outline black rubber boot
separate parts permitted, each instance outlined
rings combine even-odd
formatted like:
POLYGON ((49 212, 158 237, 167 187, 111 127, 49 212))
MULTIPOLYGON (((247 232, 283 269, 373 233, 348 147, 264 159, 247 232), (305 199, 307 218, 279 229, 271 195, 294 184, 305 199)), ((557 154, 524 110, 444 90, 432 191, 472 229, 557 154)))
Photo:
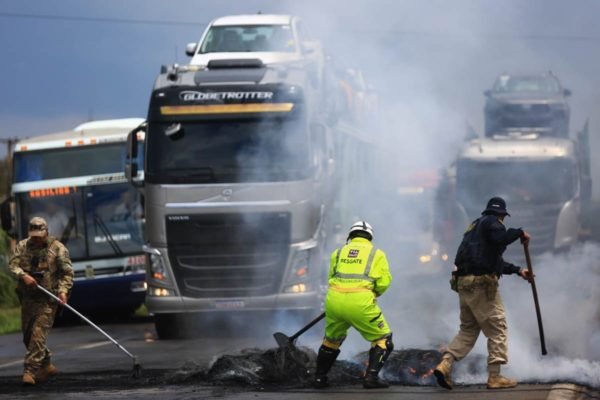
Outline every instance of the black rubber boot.
POLYGON ((314 381, 312 385, 316 388, 324 388, 328 386, 328 381, 327 374, 333 365, 336 359, 340 352, 340 349, 333 349, 326 346, 322 345, 319 349, 317 357, 317 363, 314 381))
POLYGON ((386 349, 382 349, 380 346, 375 346, 370 349, 369 354, 369 362, 363 384, 363 387, 367 389, 385 388, 389 387, 388 383, 383 380, 379 378, 378 374, 382 368, 389 353, 386 349))

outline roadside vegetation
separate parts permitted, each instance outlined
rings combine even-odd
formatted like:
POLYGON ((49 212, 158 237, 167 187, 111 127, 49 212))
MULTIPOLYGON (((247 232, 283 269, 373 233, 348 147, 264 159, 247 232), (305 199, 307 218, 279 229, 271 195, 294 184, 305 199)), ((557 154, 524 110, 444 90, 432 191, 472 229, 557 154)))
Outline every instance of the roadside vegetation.
POLYGON ((7 236, 4 231, 0 230, 0 334, 12 333, 20 330, 20 315, 19 302, 15 292, 16 284, 16 280, 8 273, 8 264, 9 252, 7 236))

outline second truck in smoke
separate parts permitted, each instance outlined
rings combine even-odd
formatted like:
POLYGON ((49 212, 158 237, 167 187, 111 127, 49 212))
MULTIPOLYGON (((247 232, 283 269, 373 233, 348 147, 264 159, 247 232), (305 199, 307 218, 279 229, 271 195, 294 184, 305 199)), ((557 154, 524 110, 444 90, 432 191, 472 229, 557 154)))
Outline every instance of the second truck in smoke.
POLYGON ((473 138, 465 142, 459 151, 457 158, 448 170, 438 194, 437 238, 449 252, 453 251, 470 219, 476 218, 482 200, 497 195, 502 197, 511 204, 511 225, 527 227, 533 238, 530 246, 533 253, 539 253, 569 248, 581 238, 585 222, 585 212, 588 208, 591 196, 591 184, 587 124, 574 138, 568 135, 569 109, 564 100, 557 100, 571 94, 569 90, 563 89, 552 74, 513 76, 504 74, 498 78, 492 91, 484 92, 488 98, 485 110, 486 133, 484 138, 473 138))

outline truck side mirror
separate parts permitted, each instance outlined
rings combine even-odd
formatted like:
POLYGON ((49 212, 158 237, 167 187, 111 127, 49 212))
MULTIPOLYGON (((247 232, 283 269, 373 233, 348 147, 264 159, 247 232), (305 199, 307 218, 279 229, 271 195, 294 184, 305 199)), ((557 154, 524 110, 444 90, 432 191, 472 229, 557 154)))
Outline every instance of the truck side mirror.
POLYGON ((567 97, 571 96, 572 95, 572 91, 569 89, 564 89, 563 92, 564 96, 567 97))
POLYGON ((185 52, 187 56, 193 57, 196 51, 197 43, 188 43, 185 48, 185 52))
POLYGON ((487 89, 489 90, 486 90, 483 92, 484 96, 489 97, 491 94, 491 90, 487 89))
POLYGON ((138 138, 137 136, 140 131, 140 126, 128 133, 127 140, 126 157, 124 171, 126 177, 129 183, 136 187, 143 187, 143 182, 136 179, 139 171, 137 162, 138 152, 138 138))

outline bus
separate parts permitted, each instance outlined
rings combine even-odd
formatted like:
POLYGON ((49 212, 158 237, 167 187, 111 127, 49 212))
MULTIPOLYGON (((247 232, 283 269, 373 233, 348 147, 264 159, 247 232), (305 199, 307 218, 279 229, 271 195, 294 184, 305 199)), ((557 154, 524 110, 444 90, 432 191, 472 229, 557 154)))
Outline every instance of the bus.
MULTIPOLYGON (((18 239, 26 238, 28 222, 34 215, 46 218, 50 234, 67 246, 73 263, 75 280, 69 303, 77 309, 88 312, 101 312, 108 311, 121 315, 130 315, 144 302, 146 289, 144 268, 143 241, 144 208, 142 196, 127 181, 123 172, 125 160, 127 133, 144 122, 141 118, 120 119, 86 122, 69 131, 28 138, 17 142, 14 149, 10 206, 5 202, 2 208, 2 227, 18 239)), ((139 146, 143 146, 144 138, 140 135, 139 146)))

